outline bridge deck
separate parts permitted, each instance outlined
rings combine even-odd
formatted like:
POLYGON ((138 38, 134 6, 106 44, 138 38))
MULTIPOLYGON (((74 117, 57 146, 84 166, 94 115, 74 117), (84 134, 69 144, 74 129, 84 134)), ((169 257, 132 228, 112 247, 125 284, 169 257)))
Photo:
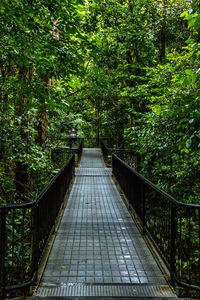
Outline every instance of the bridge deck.
POLYGON ((112 179, 110 170, 106 169, 99 149, 84 149, 80 165, 82 166, 76 169, 76 176, 61 223, 58 230, 37 294, 37 298, 46 296, 51 297, 63 296, 68 297, 76 296, 89 297, 121 297, 140 297, 171 298, 175 297, 159 268, 127 209, 112 179))

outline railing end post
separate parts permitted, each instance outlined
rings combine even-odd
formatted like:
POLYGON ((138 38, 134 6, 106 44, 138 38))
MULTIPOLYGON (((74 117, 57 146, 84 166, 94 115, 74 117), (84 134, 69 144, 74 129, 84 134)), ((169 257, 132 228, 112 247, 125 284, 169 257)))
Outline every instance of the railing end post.
POLYGON ((0 221, 1 225, 0 236, 0 273, 0 294, 1 298, 0 299, 4 299, 5 297, 5 284, 6 286, 5 279, 5 274, 6 276, 5 268, 5 264, 6 246, 6 211, 4 210, 3 209, 0 213, 0 221))
POLYGON ((173 282, 174 282, 174 277, 176 273, 176 257, 175 259, 176 252, 176 248, 175 243, 177 227, 176 219, 177 213, 177 206, 173 203, 171 203, 171 232, 170 255, 170 281, 173 282))
POLYGON ((141 190, 142 206, 142 232, 144 236, 146 233, 146 204, 145 189, 145 185, 143 182, 141 186, 141 190))

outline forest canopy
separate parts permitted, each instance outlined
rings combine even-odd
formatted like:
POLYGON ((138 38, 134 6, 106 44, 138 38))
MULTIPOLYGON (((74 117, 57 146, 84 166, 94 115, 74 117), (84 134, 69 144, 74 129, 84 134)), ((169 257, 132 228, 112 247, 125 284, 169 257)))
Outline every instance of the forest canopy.
POLYGON ((31 201, 35 198, 51 177, 54 166, 49 154, 50 148, 68 144, 69 131, 75 128, 79 137, 109 137, 111 147, 133 149, 140 161, 140 172, 179 201, 199 204, 200 146, 200 61, 200 1, 176 0, 72 0, 68 1, 62 0, 2 0, 0 6, 0 189, 0 204, 16 203, 31 201))

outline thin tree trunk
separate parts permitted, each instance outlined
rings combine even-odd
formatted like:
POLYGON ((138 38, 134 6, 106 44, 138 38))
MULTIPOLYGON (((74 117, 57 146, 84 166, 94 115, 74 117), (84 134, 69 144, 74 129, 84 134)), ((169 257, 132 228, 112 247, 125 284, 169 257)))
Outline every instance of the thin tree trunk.
POLYGON ((163 60, 164 60, 166 56, 166 28, 165 21, 163 21, 162 27, 160 33, 160 42, 159 57, 159 61, 161 64, 163 60))
MULTIPOLYGON (((38 113, 36 118, 37 120, 37 124, 35 127, 37 131, 37 136, 35 141, 37 145, 38 145, 44 149, 46 144, 47 131, 48 121, 48 115, 45 107, 45 103, 43 103, 41 110, 38 113)), ((50 80, 47 75, 43 78, 43 81, 48 85, 50 82, 50 80)), ((45 99, 40 100, 44 102, 44 100, 45 99)))
POLYGON ((161 64, 164 59, 165 59, 166 55, 166 16, 167 4, 167 0, 163 0, 163 19, 161 25, 159 41, 159 61, 161 64))
MULTIPOLYGON (((29 142, 29 134, 27 129, 28 127, 28 113, 27 106, 28 102, 27 97, 24 93, 23 88, 23 84, 22 84, 22 88, 19 90, 17 95, 16 96, 16 100, 15 109, 16 119, 21 117, 21 123, 19 129, 19 135, 22 141, 25 145, 25 149, 26 153, 28 152, 29 142)), ((16 187, 17 197, 20 202, 26 200, 25 196, 27 191, 28 177, 28 166, 26 162, 27 161, 20 161, 19 158, 16 162, 15 175, 15 183, 16 187)), ((21 83, 26 83, 30 80, 31 80, 31 71, 29 68, 23 67, 19 70, 19 72, 18 76, 21 83)), ((20 124, 16 124, 17 127, 20 124)))

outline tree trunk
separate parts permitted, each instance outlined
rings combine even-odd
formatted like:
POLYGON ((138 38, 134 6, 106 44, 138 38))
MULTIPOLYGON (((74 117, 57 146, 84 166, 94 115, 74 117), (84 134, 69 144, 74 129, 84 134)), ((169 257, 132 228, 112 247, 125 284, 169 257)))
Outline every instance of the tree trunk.
MULTIPOLYGON (((25 149, 23 149, 23 147, 19 150, 16 144, 16 151, 21 151, 23 156, 23 151, 28 152, 29 142, 29 134, 27 129, 28 127, 28 113, 27 106, 28 102, 27 97, 24 93, 24 83, 27 83, 30 79, 31 81, 31 70, 28 68, 24 67, 20 68, 18 75, 19 80, 21 84, 21 87, 18 92, 16 96, 15 110, 16 120, 21 117, 21 121, 20 126, 17 122, 15 126, 19 127, 19 135, 22 141, 25 145, 25 149)), ((27 173, 28 166, 26 160, 22 161, 18 158, 16 162, 15 175, 15 181, 17 196, 18 201, 22 202, 26 200, 25 196, 27 191, 28 177, 28 171, 27 173)))
POLYGON ((160 33, 160 44, 159 49, 160 47, 159 52, 159 61, 161 64, 164 59, 165 59, 166 55, 166 35, 165 20, 162 25, 162 27, 160 33))
POLYGON ((43 112, 38 113, 37 118, 37 123, 36 128, 37 132, 37 136, 35 141, 37 145, 38 145, 44 149, 46 144, 47 129, 48 123, 48 116, 45 110, 41 111, 43 112))
MULTIPOLYGON (((47 131, 48 121, 48 115, 46 111, 44 100, 45 99, 42 99, 43 103, 41 110, 38 113, 36 118, 37 120, 37 124, 35 127, 35 128, 37 132, 37 136, 35 141, 37 145, 38 145, 44 149, 46 144, 47 131)), ((50 84, 52 82, 51 79, 48 78, 48 76, 46 76, 42 79, 47 85, 50 84)))
POLYGON ((167 4, 167 0, 163 0, 163 17, 161 25, 159 41, 159 61, 161 64, 164 59, 165 59, 166 55, 166 18, 167 4))

